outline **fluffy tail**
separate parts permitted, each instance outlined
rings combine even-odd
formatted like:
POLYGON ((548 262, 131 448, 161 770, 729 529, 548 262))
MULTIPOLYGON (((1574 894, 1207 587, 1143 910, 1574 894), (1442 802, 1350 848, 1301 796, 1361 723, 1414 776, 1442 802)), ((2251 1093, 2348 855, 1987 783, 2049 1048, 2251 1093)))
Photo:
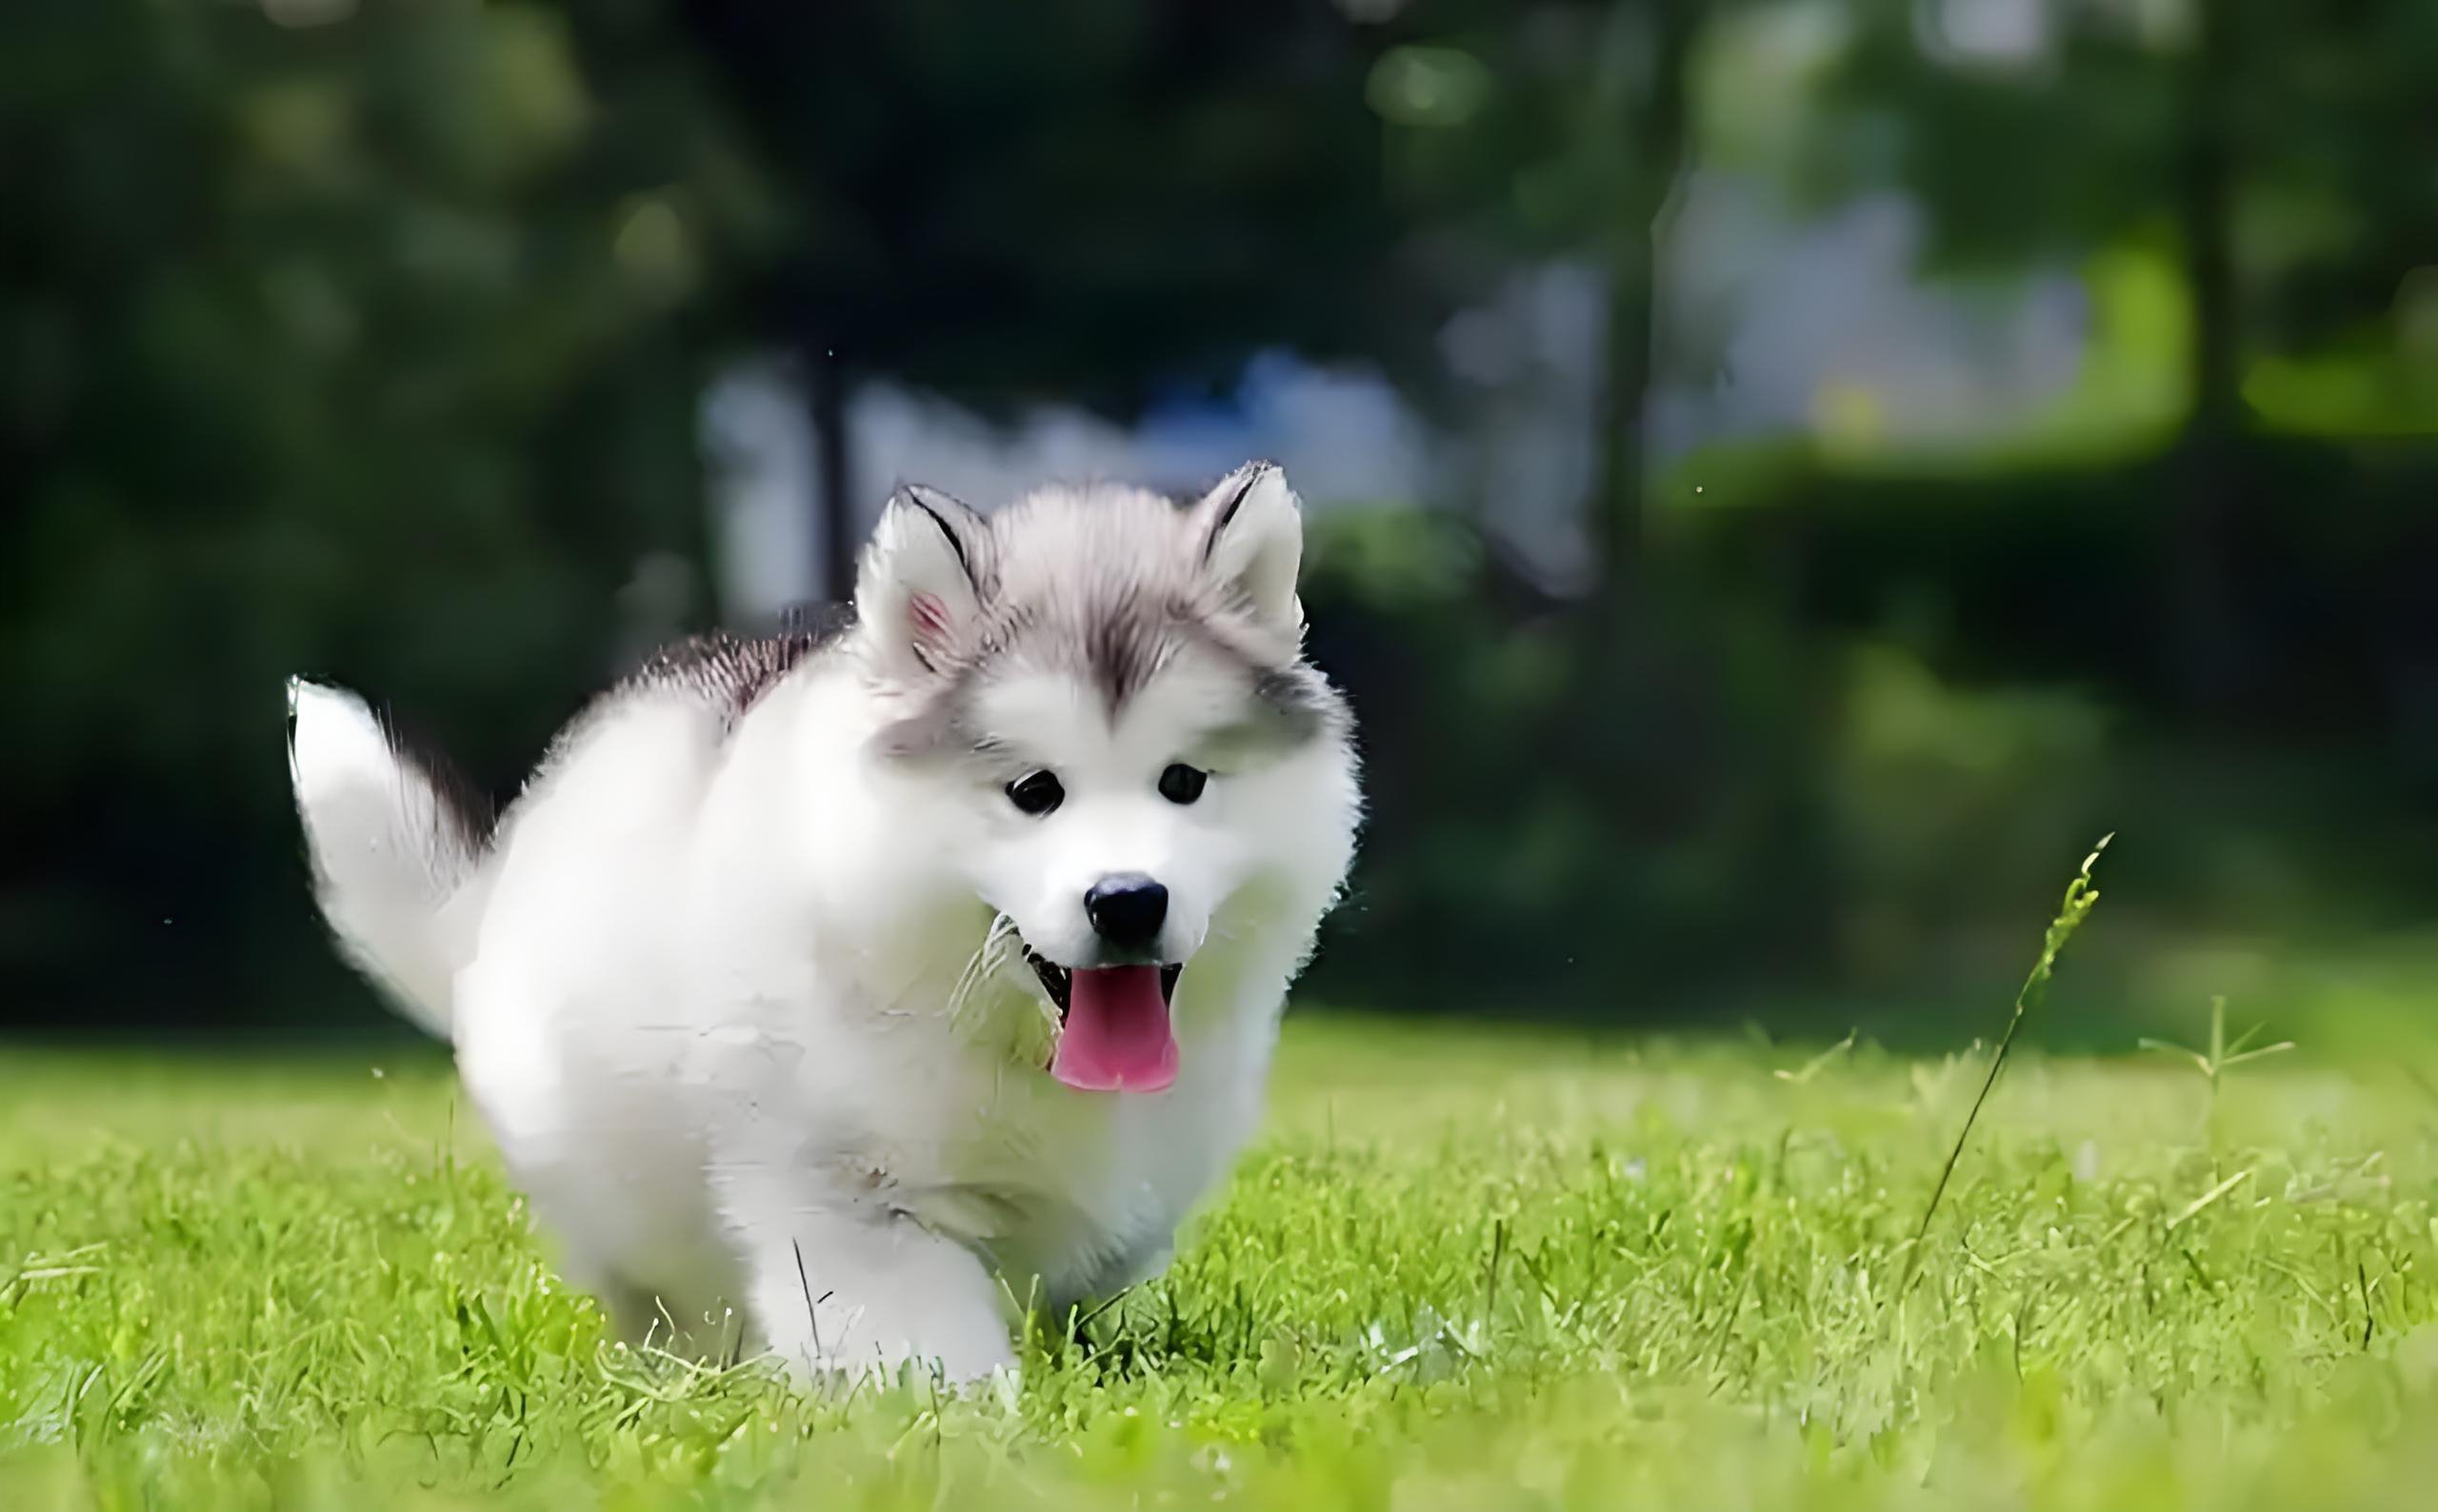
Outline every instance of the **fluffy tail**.
POLYGON ((294 678, 289 683, 290 769, 322 912, 349 958, 391 997, 404 1015, 441 1039, 450 1038, 452 982, 462 955, 442 918, 444 908, 474 877, 484 858, 494 814, 437 753, 416 747, 354 694, 294 678))

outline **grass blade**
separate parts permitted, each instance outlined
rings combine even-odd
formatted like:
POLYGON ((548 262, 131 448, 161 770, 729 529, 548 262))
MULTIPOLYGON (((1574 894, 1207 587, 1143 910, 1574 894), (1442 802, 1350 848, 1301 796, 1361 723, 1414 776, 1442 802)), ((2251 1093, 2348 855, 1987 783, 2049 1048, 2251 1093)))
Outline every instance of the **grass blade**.
POLYGON ((2098 842, 2068 886, 2058 913, 2048 927, 2040 954, 2014 1001, 2011 1016, 1994 1049, 1988 1072, 1946 1161, 1913 1239, 1898 1297, 1908 1291, 1916 1274, 1924 1243, 1971 1131, 2006 1063, 2014 1039, 2030 1007, 2043 999, 2058 956, 2098 900, 2099 894, 2092 881, 2092 869, 2114 836, 2112 831, 2098 842))

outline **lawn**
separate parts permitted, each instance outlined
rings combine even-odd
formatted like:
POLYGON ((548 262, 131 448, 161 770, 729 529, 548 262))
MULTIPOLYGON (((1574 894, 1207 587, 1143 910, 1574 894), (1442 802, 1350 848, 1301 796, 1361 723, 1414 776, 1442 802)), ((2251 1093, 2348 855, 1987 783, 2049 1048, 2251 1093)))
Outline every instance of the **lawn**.
POLYGON ((844 1506, 2405 1506, 2438 1479, 2438 1292, 2432 1289, 2438 1110, 2401 1057, 2331 1065, 2304 1051, 2238 1066, 2216 1084, 2168 1055, 2012 1062, 1972 1136, 1925 1243, 1912 1238, 1987 1060, 1978 1049, 1939 1061, 1744 1042, 1676 1045, 1303 1017, 1291 1023, 1269 1129, 1163 1281, 1034 1339, 1020 1389, 958 1400, 912 1386, 834 1402, 794 1397, 750 1363, 720 1373, 606 1347, 590 1303, 561 1286, 439 1059, 411 1049, 283 1063, 0 1050, 0 1507, 844 1506))

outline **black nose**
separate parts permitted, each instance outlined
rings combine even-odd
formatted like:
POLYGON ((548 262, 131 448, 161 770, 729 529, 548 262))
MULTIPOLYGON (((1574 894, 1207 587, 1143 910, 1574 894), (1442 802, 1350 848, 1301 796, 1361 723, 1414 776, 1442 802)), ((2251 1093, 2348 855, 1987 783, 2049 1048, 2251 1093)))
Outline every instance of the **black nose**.
POLYGON ((1105 877, 1086 892, 1085 910, 1096 932, 1109 944, 1129 949, 1146 949, 1155 942, 1165 921, 1169 894, 1165 886, 1143 873, 1127 873, 1105 877))

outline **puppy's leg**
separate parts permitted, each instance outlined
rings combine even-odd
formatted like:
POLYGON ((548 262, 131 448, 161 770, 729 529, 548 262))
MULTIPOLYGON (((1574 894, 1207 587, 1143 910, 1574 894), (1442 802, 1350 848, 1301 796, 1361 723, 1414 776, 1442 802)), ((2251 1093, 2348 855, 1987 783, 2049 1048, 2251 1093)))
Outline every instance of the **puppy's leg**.
POLYGON ((749 1303, 754 1320, 772 1351, 798 1376, 889 1374, 906 1364, 937 1372, 951 1384, 969 1383, 1014 1365, 1009 1331, 1001 1308, 997 1284, 978 1256, 903 1217, 857 1210, 832 1213, 792 1213, 783 1222, 749 1224, 749 1303))

